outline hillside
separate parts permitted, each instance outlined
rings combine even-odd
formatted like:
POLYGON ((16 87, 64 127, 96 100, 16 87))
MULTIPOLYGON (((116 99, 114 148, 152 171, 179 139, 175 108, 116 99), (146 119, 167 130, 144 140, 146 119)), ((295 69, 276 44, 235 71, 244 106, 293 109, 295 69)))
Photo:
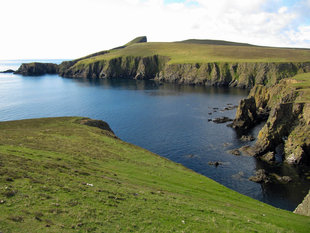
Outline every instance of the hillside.
POLYGON ((0 122, 0 232, 70 232, 74 231, 85 232, 200 232, 308 232, 310 225, 309 217, 302 216, 272 207, 237 193, 203 176, 140 148, 117 139, 106 123, 85 118, 52 118, 4 122, 0 122))
POLYGON ((108 60, 120 57, 148 57, 156 55, 169 58, 169 63, 172 64, 197 63, 220 62, 303 62, 310 61, 310 49, 301 49, 279 48, 272 47, 254 46, 249 44, 214 40, 188 40, 177 42, 150 42, 144 43, 146 39, 141 41, 142 37, 138 37, 125 45, 122 49, 116 50, 111 50, 107 53, 103 55, 93 56, 92 59, 80 61, 80 63, 86 63, 104 60, 108 60))
POLYGON ((276 83, 281 79, 294 76, 298 73, 310 72, 310 49, 296 49, 264 47, 255 46, 247 44, 224 41, 210 40, 191 40, 176 42, 145 42, 147 37, 138 37, 125 45, 117 48, 92 54, 85 57, 68 62, 63 62, 59 67, 58 73, 60 76, 78 78, 120 78, 143 79, 153 79, 159 81, 170 82, 182 84, 190 84, 212 86, 225 86, 247 88, 251 88, 256 84, 272 85, 276 83))
MULTIPOLYGON (((147 42, 147 37, 138 37, 124 45, 110 50, 101 51, 90 55, 60 64, 55 72, 64 77, 77 78, 121 78, 153 80, 183 84, 192 84, 197 85, 251 88, 256 84, 261 84, 269 86, 276 84, 280 79, 291 77, 299 73, 310 72, 310 49, 277 48, 257 46, 241 43, 213 40, 189 40, 177 42, 147 42)), ((26 75, 37 75, 32 72, 33 64, 24 64, 16 73, 26 75)), ((38 71, 37 76, 43 73, 38 71)))

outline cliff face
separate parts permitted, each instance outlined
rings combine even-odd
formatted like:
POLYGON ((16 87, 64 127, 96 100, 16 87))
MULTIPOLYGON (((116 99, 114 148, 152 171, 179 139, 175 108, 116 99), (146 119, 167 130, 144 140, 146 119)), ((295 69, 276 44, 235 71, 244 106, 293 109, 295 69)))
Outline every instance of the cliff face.
POLYGON ((290 84, 296 80, 285 79, 269 88, 261 85, 256 85, 251 91, 248 98, 241 101, 237 111, 236 118, 233 123, 234 128, 239 128, 246 129, 255 125, 260 116, 269 114, 268 120, 259 133, 256 143, 254 147, 255 155, 259 157, 271 151, 275 151, 276 147, 282 144, 284 145, 284 161, 290 164, 310 164, 310 103, 303 103, 298 101, 300 97, 296 89, 290 84), (254 113, 259 117, 254 118, 250 118, 254 113), (249 109, 255 110, 255 113, 250 112, 249 109), (241 126, 239 122, 244 122, 241 126), (246 102, 247 104, 242 104, 246 102))
POLYGON ((168 59, 166 58, 155 55, 150 57, 122 57, 116 58, 109 60, 104 60, 92 63, 76 63, 71 66, 67 63, 61 64, 59 68, 59 74, 64 77, 83 78, 120 78, 143 79, 154 79, 159 73, 168 59))
POLYGON ((49 63, 39 63, 35 62, 35 63, 27 63, 22 64, 16 72, 13 73, 18 74, 19 74, 27 76, 34 76, 48 74, 57 74, 58 70, 58 66, 57 64, 49 63))
POLYGON ((231 63, 223 62, 225 63, 181 64, 167 64, 157 78, 158 80, 185 84, 200 84, 208 86, 225 86, 245 88, 250 88, 257 84, 266 84, 270 85, 275 83, 284 78, 292 76, 298 72, 303 72, 310 71, 310 63, 231 63))
POLYGON ((169 57, 155 55, 147 57, 120 57, 109 60, 103 60, 95 62, 86 63, 82 62, 74 63, 64 62, 59 67, 59 74, 64 77, 93 78, 115 78, 150 79, 154 79, 159 81, 170 82, 181 84, 194 84, 210 86, 225 86, 246 88, 250 88, 257 84, 271 85, 284 78, 290 77, 294 75, 298 72, 310 72, 310 63, 225 63, 227 62, 219 63, 173 64, 169 64, 169 57))

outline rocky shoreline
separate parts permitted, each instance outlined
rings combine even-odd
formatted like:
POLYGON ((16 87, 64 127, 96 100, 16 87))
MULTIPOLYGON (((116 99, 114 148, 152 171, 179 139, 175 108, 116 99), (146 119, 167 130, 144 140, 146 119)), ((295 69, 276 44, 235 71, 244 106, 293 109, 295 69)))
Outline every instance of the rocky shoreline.
POLYGON ((297 92, 296 88, 291 87, 290 83, 295 81, 290 79, 285 79, 269 88, 262 85, 256 85, 251 91, 247 99, 241 100, 240 104, 237 110, 236 118, 231 126, 239 130, 248 130, 266 118, 266 122, 259 133, 255 145, 251 148, 254 156, 264 160, 268 159, 271 162, 278 146, 284 146, 284 150, 283 161, 289 164, 302 165, 309 165, 310 159, 310 103, 299 102, 300 96, 297 92))
MULTIPOLYGON (((297 62, 293 63, 283 62, 275 62, 271 63, 261 62, 238 62, 240 63, 224 62, 198 63, 192 64, 169 64, 169 58, 164 56, 155 55, 147 57, 122 57, 86 63, 80 61, 84 59, 63 62, 59 65, 46 63, 34 63, 24 64, 14 73, 26 75, 58 74, 63 77, 78 78, 106 78, 110 79, 117 78, 123 78, 145 80, 153 80, 181 84, 227 87, 252 88, 258 84, 270 86, 279 82, 279 80, 291 77, 298 73, 310 72, 310 62, 297 62)), ((90 60, 92 55, 85 57, 90 60)))

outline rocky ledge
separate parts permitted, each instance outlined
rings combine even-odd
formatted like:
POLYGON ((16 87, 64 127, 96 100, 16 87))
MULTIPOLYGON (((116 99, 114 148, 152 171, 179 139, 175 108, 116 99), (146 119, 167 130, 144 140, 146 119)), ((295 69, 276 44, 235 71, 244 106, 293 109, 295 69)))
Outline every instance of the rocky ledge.
POLYGON ((18 70, 13 73, 18 74, 20 74, 26 76, 37 76, 47 74, 57 74, 58 72, 58 66, 57 64, 49 63, 39 63, 36 62, 32 63, 24 63, 20 66, 18 70))
POLYGON ((232 125, 235 129, 245 130, 249 129, 266 118, 267 120, 265 124, 259 133, 255 145, 251 148, 254 152, 253 155, 264 160, 275 151, 278 146, 283 145, 284 149, 283 161, 290 164, 305 164, 309 165, 310 161, 310 103, 301 102, 299 93, 292 83, 297 81, 290 79, 285 79, 269 88, 262 85, 256 85, 251 91, 247 99, 241 100, 240 104, 237 110, 236 117, 232 125))

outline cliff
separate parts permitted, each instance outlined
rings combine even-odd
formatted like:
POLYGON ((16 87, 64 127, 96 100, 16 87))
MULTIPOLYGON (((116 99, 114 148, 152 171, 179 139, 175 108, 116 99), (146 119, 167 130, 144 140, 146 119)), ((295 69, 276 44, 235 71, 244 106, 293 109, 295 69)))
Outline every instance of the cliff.
POLYGON ((262 85, 256 85, 251 91, 248 98, 241 101, 237 110, 236 117, 233 123, 233 127, 239 129, 243 130, 251 128, 267 116, 267 121, 261 130, 258 135, 257 141, 254 147, 255 156, 262 157, 270 151, 274 152, 279 145, 284 145, 284 153, 283 158, 284 162, 291 164, 305 164, 309 165, 310 161, 310 104, 307 100, 307 91, 298 87, 300 81, 294 79, 285 79, 274 85, 269 88, 262 85))
POLYGON ((120 78, 143 79, 154 79, 158 74, 163 67, 167 59, 167 58, 155 55, 150 57, 122 57, 116 58, 109 60, 105 60, 99 61, 92 63, 83 63, 77 62, 70 66, 69 62, 63 63, 59 66, 59 75, 64 77, 83 78, 120 78))
POLYGON ((158 81, 171 82, 181 84, 190 84, 212 86, 224 86, 246 88, 250 88, 257 84, 271 85, 284 78, 293 76, 298 72, 310 72, 310 62, 284 63, 256 63, 246 62, 240 63, 218 62, 206 63, 184 64, 169 64, 169 57, 155 55, 146 57, 119 57, 108 60, 104 60, 93 62, 80 62, 74 63, 70 66, 67 61, 59 66, 59 74, 64 77, 85 78, 121 78, 142 79, 146 80, 153 79, 158 81))
POLYGON ((26 76, 35 76, 47 74, 57 74, 58 70, 58 66, 57 64, 49 63, 41 63, 36 62, 32 63, 24 63, 20 66, 18 70, 13 73, 18 74, 20 74, 26 76))

